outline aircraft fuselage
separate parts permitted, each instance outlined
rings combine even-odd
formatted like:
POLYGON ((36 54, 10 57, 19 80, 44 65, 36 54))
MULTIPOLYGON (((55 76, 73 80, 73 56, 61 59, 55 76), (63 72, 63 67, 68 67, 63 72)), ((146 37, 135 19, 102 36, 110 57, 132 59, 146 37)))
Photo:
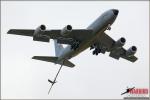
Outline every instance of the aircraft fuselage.
POLYGON ((70 45, 66 47, 62 53, 59 57, 59 61, 65 59, 71 59, 71 58, 76 56, 80 53, 88 48, 95 42, 96 42, 96 38, 102 34, 104 33, 104 31, 109 27, 107 26, 111 26, 115 20, 118 14, 118 10, 114 9, 110 9, 112 10, 109 10, 105 12, 95 20, 92 24, 87 27, 87 29, 91 29, 94 31, 91 34, 93 35, 86 40, 80 43, 79 47, 75 50, 71 49, 71 46, 70 45))

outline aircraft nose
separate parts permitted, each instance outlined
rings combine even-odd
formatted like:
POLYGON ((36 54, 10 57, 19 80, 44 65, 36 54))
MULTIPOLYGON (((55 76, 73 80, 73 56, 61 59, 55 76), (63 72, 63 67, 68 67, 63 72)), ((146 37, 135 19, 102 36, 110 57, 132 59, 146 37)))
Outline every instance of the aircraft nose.
POLYGON ((117 9, 116 9, 111 10, 113 11, 114 15, 116 15, 117 16, 119 12, 117 9))

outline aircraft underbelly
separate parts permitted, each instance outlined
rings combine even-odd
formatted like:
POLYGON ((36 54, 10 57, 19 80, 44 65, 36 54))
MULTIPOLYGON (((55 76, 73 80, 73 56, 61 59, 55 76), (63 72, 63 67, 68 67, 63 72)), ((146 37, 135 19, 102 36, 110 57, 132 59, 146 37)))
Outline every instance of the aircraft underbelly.
POLYGON ((96 33, 92 38, 90 38, 87 40, 80 44, 79 49, 78 47, 75 51, 70 49, 67 53, 66 51, 66 54, 64 54, 63 58, 69 59, 76 56, 81 53, 81 52, 85 50, 93 44, 93 42, 95 42, 98 35, 100 35, 105 32, 103 31, 106 29, 101 30, 101 31, 96 33))
MULTIPOLYGON (((85 50, 89 47, 95 42, 97 37, 99 36, 97 35, 102 35, 107 28, 107 26, 100 24, 99 26, 99 30, 94 32, 96 33, 94 34, 93 35, 93 36, 86 40, 82 42, 79 46, 80 47, 75 50, 73 50, 69 47, 71 46, 68 46, 61 56, 59 58, 60 60, 65 59, 71 59, 71 58, 76 56, 80 53, 85 50)), ((97 27, 96 28, 97 30, 97 27)))
POLYGON ((87 40, 81 44, 79 48, 75 51, 72 53, 72 57, 76 56, 80 53, 85 50, 93 44, 96 40, 98 36, 103 34, 107 27, 104 27, 101 31, 97 32, 93 37, 88 40, 87 40))

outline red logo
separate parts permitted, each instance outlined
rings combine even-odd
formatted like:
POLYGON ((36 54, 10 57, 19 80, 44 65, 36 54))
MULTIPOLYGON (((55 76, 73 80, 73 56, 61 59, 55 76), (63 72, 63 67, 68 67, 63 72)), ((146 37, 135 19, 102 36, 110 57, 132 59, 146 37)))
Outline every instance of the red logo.
POLYGON ((128 92, 131 94, 146 94, 144 95, 148 94, 148 89, 146 88, 135 88, 130 91, 128 92))
POLYGON ((138 94, 143 95, 147 95, 149 91, 148 90, 147 88, 134 88, 136 87, 129 88, 127 87, 126 91, 122 93, 121 94, 121 95, 128 94, 135 95, 133 94, 137 94, 140 95, 138 94))

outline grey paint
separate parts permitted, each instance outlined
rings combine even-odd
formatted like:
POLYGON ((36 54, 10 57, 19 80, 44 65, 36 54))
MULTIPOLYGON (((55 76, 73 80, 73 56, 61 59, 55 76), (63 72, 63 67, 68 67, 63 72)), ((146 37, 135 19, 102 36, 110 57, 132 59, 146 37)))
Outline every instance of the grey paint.
POLYGON ((89 47, 95 42, 97 41, 95 40, 98 35, 103 34, 109 24, 113 24, 113 23, 115 20, 117 16, 118 15, 116 15, 112 12, 116 9, 112 9, 110 10, 109 10, 105 12, 96 19, 92 24, 87 27, 87 29, 92 29, 93 31, 93 36, 88 39, 82 43, 80 44, 79 49, 78 47, 76 51, 70 49, 70 46, 69 46, 64 50, 60 56, 60 59, 69 59, 77 55, 89 47))

